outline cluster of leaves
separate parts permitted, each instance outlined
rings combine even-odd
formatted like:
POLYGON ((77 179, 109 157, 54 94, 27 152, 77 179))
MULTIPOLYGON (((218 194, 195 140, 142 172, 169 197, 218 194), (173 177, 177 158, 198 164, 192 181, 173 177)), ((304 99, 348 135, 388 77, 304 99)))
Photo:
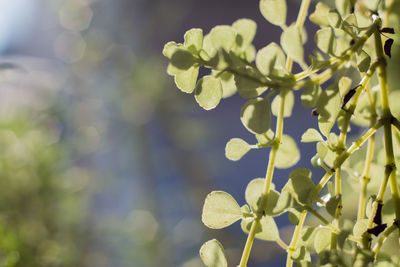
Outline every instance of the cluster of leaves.
MULTIPOLYGON (((385 64, 385 59, 377 50, 375 35, 394 34, 393 28, 382 28, 378 12, 384 12, 386 7, 379 1, 349 1, 337 0, 335 9, 319 2, 309 17, 310 21, 320 27, 313 37, 318 50, 309 56, 309 65, 305 62, 303 45, 308 37, 300 21, 286 26, 287 5, 285 0, 260 0, 260 11, 267 21, 282 28, 280 45, 273 42, 257 51, 251 43, 256 33, 256 23, 249 19, 240 19, 229 25, 216 26, 204 37, 201 29, 191 29, 185 33, 183 45, 172 42, 166 44, 163 53, 169 60, 168 73, 174 76, 177 87, 185 93, 194 93, 196 101, 206 110, 215 108, 221 100, 237 93, 247 100, 240 112, 242 125, 255 136, 257 143, 253 145, 239 138, 233 138, 227 143, 225 152, 228 159, 237 161, 252 149, 271 147, 276 150, 272 165, 277 168, 290 168, 298 162, 300 153, 296 143, 291 136, 271 131, 271 115, 277 116, 278 123, 291 116, 295 99, 293 91, 302 89, 301 100, 304 107, 313 109, 312 113, 318 119, 318 129, 310 128, 303 133, 301 141, 307 143, 316 143, 316 155, 310 160, 315 167, 325 169, 326 174, 317 186, 313 182, 311 170, 302 168, 296 169, 291 172, 285 185, 279 193, 268 179, 260 178, 253 179, 246 188, 245 197, 247 204, 240 206, 230 194, 222 191, 213 191, 207 197, 203 206, 202 221, 208 228, 221 229, 241 220, 242 231, 259 239, 276 242, 288 252, 288 257, 302 266, 313 266, 310 255, 319 254, 317 266, 329 264, 336 266, 365 266, 374 261, 386 266, 396 266, 400 260, 398 256, 389 257, 372 250, 371 241, 379 247, 390 233, 385 231, 388 224, 398 225, 393 206, 383 222, 381 216, 383 198, 370 197, 370 204, 361 207, 363 216, 356 221, 342 217, 343 194, 340 180, 336 189, 328 179, 334 174, 345 177, 357 176, 358 182, 364 178, 349 164, 349 160, 357 161, 357 167, 370 171, 372 163, 353 153, 382 125, 378 120, 382 113, 378 90, 370 90, 378 85, 376 70, 385 64), (288 246, 280 239, 279 230, 273 217, 288 214, 290 221, 301 230, 288 246), (363 127, 369 127, 369 131, 350 146, 346 146, 346 137, 350 129, 350 122, 363 127), (306 213, 312 213, 318 221, 316 226, 302 227, 306 213), (210 74, 198 79, 199 67, 211 69, 210 74), (296 74, 290 71, 292 60, 304 71, 296 74), (329 192, 320 193, 328 182, 329 192), (338 77, 325 86, 336 73, 338 77), (378 236, 374 240, 371 235, 378 236), (336 124, 340 134, 335 129, 336 124)), ((199 249, 202 260, 209 267, 228 266, 222 245, 216 240, 210 240, 199 249)), ((390 58, 393 39, 387 38, 383 52, 390 58)), ((380 182, 383 171, 372 178, 380 182)), ((388 176, 394 168, 387 170, 388 176)), ((386 164, 381 162, 380 169, 386 164)))

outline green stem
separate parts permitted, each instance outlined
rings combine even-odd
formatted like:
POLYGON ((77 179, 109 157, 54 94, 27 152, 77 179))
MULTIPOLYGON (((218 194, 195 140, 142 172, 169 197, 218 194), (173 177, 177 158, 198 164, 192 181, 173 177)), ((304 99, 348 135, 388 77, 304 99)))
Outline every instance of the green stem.
POLYGON ((384 232, 379 235, 379 238, 373 249, 374 257, 376 261, 376 259, 378 254, 381 247, 391 233, 399 227, 394 223, 389 227, 384 231, 384 232))
POLYGON ((299 241, 301 235, 301 231, 306 218, 307 212, 305 209, 300 215, 298 224, 296 225, 291 242, 289 246, 288 251, 286 263, 286 267, 290 267, 293 265, 293 261, 292 257, 296 250, 298 241, 299 241))
POLYGON ((248 235, 244 249, 242 253, 241 259, 239 265, 241 267, 245 267, 247 266, 247 262, 249 258, 252 246, 255 237, 257 226, 258 228, 259 220, 261 219, 257 218, 256 218, 252 224, 250 231, 248 235))

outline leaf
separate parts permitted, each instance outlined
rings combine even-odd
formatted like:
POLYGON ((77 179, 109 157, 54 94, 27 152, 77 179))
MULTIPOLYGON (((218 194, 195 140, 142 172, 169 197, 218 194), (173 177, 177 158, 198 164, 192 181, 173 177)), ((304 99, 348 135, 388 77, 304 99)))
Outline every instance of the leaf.
POLYGON ((298 202, 305 205, 312 206, 312 203, 318 199, 318 192, 314 184, 311 179, 311 172, 309 169, 302 168, 294 170, 290 173, 288 181, 282 190, 282 191, 286 191, 290 193, 294 198, 298 202))
POLYGON ((265 19, 267 20, 272 24, 279 26, 283 26, 286 22, 287 8, 286 0, 261 0, 260 3, 260 10, 265 19))
POLYGON ((354 226, 353 231, 353 235, 356 237, 360 237, 367 231, 368 223, 368 219, 362 219, 358 221, 357 221, 355 225, 354 226))
POLYGON ((273 140, 274 136, 274 132, 270 129, 265 133, 261 134, 256 134, 255 136, 258 142, 258 144, 263 145, 271 144, 271 143, 273 140))
POLYGON ((263 192, 265 181, 265 179, 261 178, 256 178, 251 181, 246 187, 245 196, 246 201, 255 213, 264 213, 270 216, 275 216, 279 214, 273 211, 276 205, 280 195, 276 190, 270 189, 266 202, 266 205, 263 211, 261 210, 263 203, 263 192))
POLYGON ((305 246, 300 246, 302 247, 298 247, 291 257, 294 261, 298 262, 306 260, 307 261, 311 261, 311 257, 309 252, 307 250, 305 246))
POLYGON ((182 45, 180 44, 178 44, 172 41, 169 42, 165 44, 162 52, 164 56, 170 59, 174 53, 178 48, 182 47, 182 45))
POLYGON ((190 51, 197 54, 202 48, 203 46, 203 33, 202 29, 196 28, 195 28, 187 31, 184 35, 184 47, 185 47, 190 51))
MULTIPOLYGON (((256 232, 255 237, 262 240, 269 241, 276 241, 279 237, 279 231, 277 226, 273 218, 268 216, 262 216, 260 220, 260 222, 256 230, 256 232)), ((252 224, 254 220, 253 218, 249 219, 243 219, 241 223, 241 227, 242 229, 245 233, 249 233, 252 224)))
POLYGON ((220 26, 215 26, 210 32, 210 34, 211 42, 215 49, 223 48, 225 51, 229 52, 230 50, 233 46, 235 42, 236 38, 236 34, 232 27, 227 25, 218 25, 220 26))
POLYGON ((349 78, 345 76, 343 77, 341 77, 338 83, 339 91, 341 97, 344 98, 349 91, 352 83, 352 80, 349 78))
POLYGON ((232 73, 225 71, 223 72, 218 74, 218 77, 221 83, 223 92, 222 97, 223 98, 227 98, 235 94, 237 90, 235 81, 234 76, 232 73))
POLYGON ((300 153, 296 143, 293 139, 293 138, 287 135, 283 135, 282 138, 281 143, 277 152, 275 166, 277 168, 288 168, 294 165, 299 161, 300 157, 300 153))
POLYGON ((194 65, 195 61, 195 60, 193 56, 189 51, 179 48, 176 48, 172 55, 170 63, 177 69, 182 71, 187 70, 194 65))
POLYGON ((318 100, 322 92, 322 90, 319 84, 315 84, 305 88, 302 93, 301 98, 302 103, 304 107, 309 108, 316 106, 318 100))
POLYGON ((286 191, 282 191, 280 195, 279 196, 278 201, 277 201, 275 206, 272 211, 275 214, 280 214, 282 213, 290 206, 291 202, 291 195, 286 191))
POLYGON ((275 68, 284 68, 285 66, 285 55, 283 51, 278 44, 277 44, 273 42, 258 51, 256 57, 256 65, 260 72, 266 75, 270 74, 273 70, 275 68))
POLYGON ((270 107, 268 99, 258 98, 247 101, 241 110, 241 120, 246 129, 255 134, 259 134, 266 133, 270 128, 271 115, 270 111, 270 107))
POLYGON ((237 31, 236 40, 236 44, 238 48, 242 51, 244 51, 249 47, 255 36, 257 28, 257 25, 253 20, 249 19, 243 18, 236 21, 232 24, 232 27, 237 31))
POLYGON ((283 49, 290 58, 299 63, 303 63, 304 61, 304 54, 301 36, 299 29, 293 24, 284 30, 281 36, 281 44, 283 49))
POLYGON ((337 45, 335 36, 332 28, 324 28, 317 31, 314 37, 315 42, 319 49, 325 53, 330 54, 335 54, 336 50, 336 45, 337 45))
POLYGON ((203 43, 203 50, 205 51, 209 58, 211 58, 215 56, 217 52, 217 50, 213 45, 211 40, 211 36, 210 34, 206 34, 208 35, 204 36, 203 43))
POLYGON ((297 210, 293 209, 290 209, 288 212, 288 218, 290 222, 294 225, 298 225, 299 221, 299 218, 300 214, 297 210))
POLYGON ((334 195, 336 196, 332 196, 326 204, 326 209, 330 215, 334 217, 336 213, 337 207, 341 199, 341 196, 339 195, 334 195))
POLYGON ((318 2, 315 8, 315 10, 309 17, 310 21, 317 25, 322 26, 329 26, 329 21, 328 23, 327 18, 329 14, 330 8, 321 2, 318 2))
POLYGON ((340 95, 338 91, 337 85, 333 84, 324 90, 321 94, 317 103, 317 111, 319 114, 319 127, 321 132, 326 136, 328 135, 336 120, 336 118, 339 113, 341 109, 341 100, 340 95))
POLYGON ((301 142, 305 143, 312 142, 317 142, 322 141, 323 143, 324 139, 323 138, 317 130, 312 128, 310 128, 306 130, 307 131, 303 133, 302 137, 301 142))
POLYGON ((328 15, 327 18, 330 26, 334 28, 339 28, 341 26, 342 22, 342 18, 338 11, 336 10, 330 10, 328 15))
POLYGON ((226 267, 228 266, 227 261, 225 255, 224 249, 220 242, 215 239, 213 239, 206 242, 201 246, 199 254, 204 264, 208 267, 226 267))
POLYGON ((314 247, 317 253, 319 253, 324 250, 328 249, 331 242, 331 232, 329 228, 324 228, 320 227, 322 228, 317 228, 316 231, 314 242, 314 247))
MULTIPOLYGON (((284 113, 284 117, 289 117, 291 116, 294 104, 294 95, 292 91, 288 91, 286 94, 285 99, 284 113)), ((272 102, 271 106, 271 110, 273 115, 278 116, 280 108, 281 98, 281 94, 280 94, 276 96, 272 102)))
MULTIPOLYGON (((351 8, 351 4, 349 0, 336 0, 335 2, 337 10, 338 10, 342 17, 346 17, 345 16, 350 14, 351 8)), ((367 0, 366 2, 368 2, 367 0)))
POLYGON ((239 95, 243 97, 244 98, 253 98, 259 96, 268 89, 264 85, 257 81, 244 76, 238 75, 234 75, 234 77, 236 85, 239 95))
POLYGON ((199 105, 206 110, 209 110, 215 108, 219 103, 222 97, 222 86, 220 81, 216 78, 212 76, 208 75, 199 80, 196 86, 195 91, 195 98, 199 105))
POLYGON ((234 223, 242 217, 242 212, 240 207, 234 198, 229 194, 223 191, 214 191, 207 195, 203 206, 202 217, 202 222, 208 227, 214 229, 219 229, 224 228, 234 223))
POLYGON ((371 57, 363 50, 360 51, 360 52, 356 54, 356 60, 358 68, 360 72, 367 72, 370 66, 371 62, 371 57))
POLYGON ((243 140, 239 138, 231 138, 226 145, 225 150, 225 154, 227 158, 233 161, 236 161, 241 159, 251 148, 249 144, 243 140))
POLYGON ((199 68, 194 66, 192 66, 192 67, 185 71, 179 73, 175 75, 175 82, 178 88, 183 92, 187 93, 191 93, 193 92, 196 85, 197 79, 199 72, 199 68))
POLYGON ((391 58, 391 49, 394 42, 394 40, 390 38, 386 40, 384 46, 384 51, 386 55, 390 58, 391 58))

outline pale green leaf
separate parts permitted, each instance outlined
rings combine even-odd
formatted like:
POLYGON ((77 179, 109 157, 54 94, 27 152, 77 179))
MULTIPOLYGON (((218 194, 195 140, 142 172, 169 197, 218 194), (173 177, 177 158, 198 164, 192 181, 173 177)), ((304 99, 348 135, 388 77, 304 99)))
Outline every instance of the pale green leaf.
POLYGON ((234 198, 229 194, 223 191, 214 191, 207 195, 204 204, 202 214, 202 222, 208 227, 214 229, 219 229, 224 228, 234 223, 242 217, 242 212, 240 207, 234 198))
POLYGON ((242 158, 251 148, 249 144, 243 140, 239 138, 231 138, 226 145, 225 150, 225 154, 227 158, 233 161, 236 161, 242 158))
POLYGON ((273 42, 258 51, 256 57, 256 65, 262 74, 267 75, 272 72, 274 68, 284 68, 285 66, 285 55, 283 51, 279 46, 279 45, 273 42))
MULTIPOLYGON (((256 229, 256 233, 255 237, 262 240, 269 241, 276 241, 279 237, 279 231, 277 226, 273 218, 269 216, 264 216, 260 219, 260 223, 256 229)), ((241 223, 241 227, 242 229, 245 233, 249 233, 252 224, 254 220, 253 218, 248 218, 250 219, 243 219, 241 223)))
MULTIPOLYGON (((289 117, 291 116, 294 104, 294 95, 292 91, 288 91, 285 96, 284 116, 285 117, 289 117)), ((279 95, 276 96, 272 102, 271 106, 271 110, 273 115, 278 116, 280 110, 281 98, 282 98, 280 93, 279 95)))
POLYGON ((270 127, 271 116, 270 111, 270 107, 268 99, 258 98, 247 101, 241 110, 241 120, 243 125, 251 132, 255 134, 259 134, 266 133, 270 127))
POLYGON ((345 76, 343 77, 341 77, 338 83, 339 91, 341 98, 343 99, 346 94, 347 94, 351 87, 352 81, 351 79, 345 76))
MULTIPOLYGON (((265 183, 265 179, 261 178, 256 178, 251 181, 246 187, 245 196, 246 201, 254 212, 259 213, 263 212, 261 210, 263 198, 263 192, 265 183)), ((279 197, 279 193, 274 189, 270 189, 264 210, 264 213, 270 216, 278 215, 278 213, 272 211, 277 203, 279 197)))
POLYGON ((188 69, 194 65, 195 61, 193 55, 188 51, 177 47, 171 56, 171 59, 170 64, 171 64, 176 68, 183 71, 188 69))
POLYGON ((311 172, 309 169, 302 168, 294 170, 290 173, 288 181, 282 190, 282 191, 286 191, 290 193, 295 199, 298 202, 305 205, 311 206, 313 202, 318 199, 318 192, 314 184, 311 179, 311 172))
POLYGON ((278 200, 273 208, 272 212, 275 214, 280 214, 286 210, 290 205, 292 200, 290 193, 286 191, 282 191, 280 195, 279 196, 278 200))
POLYGON ((317 153, 320 159, 324 160, 324 159, 326 156, 328 152, 328 148, 327 147, 324 143, 325 142, 318 142, 317 145, 317 153))
POLYGON ((284 30, 281 36, 281 45, 286 54, 295 61, 299 63, 303 63, 304 61, 304 54, 301 36, 299 29, 294 25, 294 24, 284 30))
POLYGON ((209 75, 210 76, 205 76, 201 79, 198 82, 196 86, 195 93, 195 98, 198 103, 202 107, 206 110, 209 110, 215 108, 219 103, 222 97, 222 86, 220 80, 214 77, 209 75))
POLYGON ((337 10, 330 10, 328 15, 327 18, 330 26, 334 28, 339 28, 342 23, 342 19, 341 16, 337 10))
POLYGON ((326 209, 331 216, 335 216, 337 208, 338 205, 341 199, 341 197, 340 195, 336 195, 332 197, 331 197, 327 203, 326 204, 326 209))
POLYGON ((363 72, 367 72, 370 66, 371 62, 371 57, 363 50, 360 51, 360 52, 356 54, 356 60, 359 71, 363 72))
POLYGON ((318 100, 322 92, 322 90, 319 84, 315 84, 305 88, 302 93, 301 98, 302 103, 304 107, 309 108, 316 106, 318 100))
POLYGON ((227 98, 233 95, 237 92, 236 84, 235 81, 234 76, 232 73, 225 71, 223 72, 218 74, 218 79, 219 77, 222 87, 223 93, 222 98, 227 98))
POLYGON ((282 138, 280 146, 276 156, 276 162, 275 167, 280 168, 288 168, 294 165, 299 161, 300 157, 300 153, 296 143, 293 139, 293 138, 287 135, 283 135, 282 138))
POLYGON ((192 66, 192 67, 185 71, 179 73, 175 75, 175 82, 178 88, 182 91, 186 93, 192 93, 194 90, 199 72, 199 67, 192 66))
POLYGON ((232 27, 237 31, 236 40, 236 44, 238 48, 242 51, 244 51, 249 47, 255 36, 257 27, 256 23, 253 20, 249 19, 243 18, 236 21, 232 24, 232 27))
POLYGON ((361 237, 367 230, 368 226, 368 219, 362 219, 358 221, 357 221, 355 225, 354 226, 353 231, 353 235, 357 237, 361 237))
POLYGON ((184 35, 184 45, 187 49, 193 53, 196 53, 202 49, 203 45, 203 33, 202 29, 196 28, 195 28, 187 31, 184 35))
POLYGON ((240 75, 234 75, 234 77, 238 93, 244 98, 253 98, 259 96, 268 89, 266 87, 257 81, 253 79, 240 75))
POLYGON ((324 90, 319 98, 317 105, 317 111, 319 114, 319 119, 318 119, 320 131, 326 136, 328 135, 335 122, 338 115, 341 109, 341 98, 336 84, 333 84, 324 90))
POLYGON ((210 32, 211 42, 215 49, 223 48, 225 51, 229 52, 235 43, 236 38, 236 34, 234 28, 233 30, 231 26, 225 25, 218 25, 213 28, 210 32))
POLYGON ((263 16, 271 23, 275 25, 281 26, 285 25, 286 21, 287 11, 287 7, 286 0, 261 0, 260 3, 260 10, 263 16))
POLYGON ((311 21, 315 24, 319 25, 320 26, 329 26, 329 21, 328 23, 327 18, 329 14, 330 8, 321 2, 318 2, 315 8, 315 10, 309 17, 310 21, 311 21))
POLYGON ((303 261, 311 261, 311 258, 309 250, 308 252, 305 246, 300 246, 302 247, 298 247, 291 257, 294 261, 298 262, 303 261))
POLYGON ((225 255, 224 249, 220 242, 215 239, 213 239, 204 243, 200 249, 199 253, 202 260, 204 264, 208 267, 226 267, 228 266, 227 261, 225 255))
POLYGON ((257 53, 255 46, 253 45, 249 45, 245 51, 245 57, 248 62, 250 62, 254 61, 256 56, 256 51, 257 53))
POLYGON ((351 1, 349 0, 335 0, 336 8, 338 10, 342 17, 345 17, 346 15, 350 14, 351 5, 351 1))
POLYGON ((378 8, 378 4, 383 2, 380 0, 369 0, 367 1, 362 2, 365 4, 367 8, 373 11, 377 10, 378 8))
POLYGON ((178 44, 172 41, 169 42, 165 44, 162 52, 164 56, 170 59, 171 59, 172 56, 178 48, 182 47, 182 44, 178 44))
POLYGON ((270 128, 266 133, 260 134, 256 134, 255 136, 259 144, 264 145, 268 144, 269 142, 270 144, 274 137, 274 133, 270 128))
POLYGON ((319 253, 324 250, 329 249, 329 247, 331 243, 331 230, 328 228, 322 227, 316 229, 316 232, 314 240, 314 247, 317 253, 319 253))
POLYGON ((213 45, 211 40, 211 36, 210 34, 206 34, 208 35, 204 36, 203 43, 203 50, 205 51, 209 58, 211 58, 215 56, 217 52, 217 50, 213 45))
POLYGON ((316 129, 310 128, 306 130, 307 131, 303 133, 301 141, 302 142, 306 143, 311 142, 315 142, 324 141, 323 137, 320 134, 316 129))
POLYGON ((315 42, 320 50, 328 54, 335 54, 337 45, 335 36, 332 28, 324 28, 319 30, 318 30, 314 37, 315 42))

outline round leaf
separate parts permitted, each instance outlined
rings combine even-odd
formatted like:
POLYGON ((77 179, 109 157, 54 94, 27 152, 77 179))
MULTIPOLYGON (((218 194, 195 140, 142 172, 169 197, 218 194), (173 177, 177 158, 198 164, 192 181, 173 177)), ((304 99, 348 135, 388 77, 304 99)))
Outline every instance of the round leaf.
POLYGON ((223 25, 218 25, 220 26, 216 26, 211 30, 210 34, 211 40, 212 45, 217 49, 222 48, 227 51, 230 51, 234 44, 236 39, 236 34, 234 30, 233 30, 231 26, 223 25))
POLYGON ((250 45, 254 38, 256 33, 257 26, 255 22, 253 20, 244 18, 236 21, 232 24, 232 26, 237 32, 236 41, 237 47, 239 47, 243 52, 250 45))
POLYGON ((241 159, 251 148, 249 144, 243 140, 239 138, 231 138, 226 145, 225 150, 225 154, 227 158, 233 161, 236 161, 241 159))
POLYGON ((260 10, 263 16, 271 23, 275 25, 281 26, 285 25, 286 22, 287 8, 286 0, 261 0, 260 3, 260 10))
POLYGON ((204 243, 200 249, 199 253, 202 260, 204 264, 208 267, 227 267, 227 261, 225 256, 224 249, 220 242, 215 239, 213 239, 204 243))
POLYGON ((302 93, 301 97, 301 101, 304 107, 309 108, 316 106, 318 99, 320 96, 322 92, 322 90, 319 84, 316 84, 305 88, 302 93))
POLYGON ((192 66, 192 67, 185 71, 179 73, 175 75, 175 82, 178 88, 183 92, 188 93, 192 93, 194 90, 199 72, 199 68, 194 66, 192 66))
POLYGON ((268 99, 256 98, 246 102, 241 111, 241 120, 243 125, 251 132, 255 134, 260 134, 265 133, 269 130, 271 118, 270 107, 268 99))
POLYGON ((328 54, 334 54, 336 50, 336 45, 337 45, 335 36, 332 28, 324 28, 319 30, 318 30, 314 38, 315 42, 320 50, 328 54))
POLYGON ((240 207, 234 198, 229 194, 223 191, 214 191, 206 196, 205 202, 203 206, 202 217, 202 222, 208 227, 214 229, 219 229, 224 228, 232 224, 238 220, 242 217, 242 212, 240 207))
MULTIPOLYGON (((260 222, 256 230, 256 234, 255 237, 262 240, 269 241, 274 241, 278 239, 279 237, 279 231, 277 226, 273 218, 268 216, 263 216, 260 220, 260 222)), ((254 220, 253 218, 248 218, 250 219, 243 219, 241 223, 241 227, 242 229, 245 233, 249 233, 252 224, 254 220)))
POLYGON ((359 237, 360 237, 367 231, 368 225, 368 219, 361 219, 354 225, 353 232, 354 236, 359 237))
POLYGON ((209 75, 210 76, 205 76, 201 79, 198 82, 195 89, 195 98, 198 103, 202 107, 206 110, 209 110, 215 108, 219 103, 222 97, 222 86, 220 80, 214 77, 209 75))
POLYGON ((300 153, 296 143, 293 139, 293 138, 287 135, 283 135, 282 138, 280 146, 276 156, 276 165, 274 165, 278 168, 288 168, 294 165, 299 161, 300 157, 300 153))
POLYGON ((183 49, 177 48, 179 49, 175 49, 175 50, 171 56, 171 63, 173 66, 179 70, 186 70, 193 66, 195 62, 193 55, 188 51, 183 49))
MULTIPOLYGON (((288 91, 286 94, 285 99, 284 113, 284 117, 289 117, 291 116, 294 104, 294 95, 292 91, 288 91)), ((273 115, 278 116, 280 109, 281 97, 282 99, 281 94, 280 94, 276 96, 272 102, 271 106, 271 110, 273 115)))
POLYGON ((318 228, 316 231, 314 242, 314 247, 317 253, 319 253, 324 250, 328 249, 331 242, 331 233, 330 229, 326 228, 318 228))
POLYGON ((298 202, 305 205, 311 206, 313 202, 318 199, 318 192, 314 184, 311 179, 311 171, 308 169, 301 168, 295 170, 290 173, 288 181, 282 190, 289 192, 295 199, 298 202))
POLYGON ((285 64, 285 55, 283 51, 279 46, 279 45, 273 42, 258 51, 256 57, 256 63, 257 67, 260 71, 262 74, 267 75, 272 72, 274 68, 284 68, 285 64))
POLYGON ((310 128, 306 130, 302 136, 301 142, 307 143, 310 142, 315 142, 324 141, 323 137, 320 134, 316 129, 310 128))
POLYGON ((327 18, 329 14, 330 8, 321 2, 318 2, 315 8, 315 10, 309 17, 310 21, 311 21, 315 24, 319 25, 320 26, 329 26, 329 21, 328 23, 327 18))
POLYGON ((303 60, 304 56, 303 45, 300 32, 298 28, 294 25, 289 26, 291 27, 286 28, 283 32, 281 36, 281 44, 283 49, 290 58, 299 63, 303 63, 305 61, 303 60))
POLYGON ((203 45, 203 33, 202 29, 196 28, 189 30, 185 33, 184 38, 184 45, 188 50, 192 52, 196 52, 201 50, 203 45))

